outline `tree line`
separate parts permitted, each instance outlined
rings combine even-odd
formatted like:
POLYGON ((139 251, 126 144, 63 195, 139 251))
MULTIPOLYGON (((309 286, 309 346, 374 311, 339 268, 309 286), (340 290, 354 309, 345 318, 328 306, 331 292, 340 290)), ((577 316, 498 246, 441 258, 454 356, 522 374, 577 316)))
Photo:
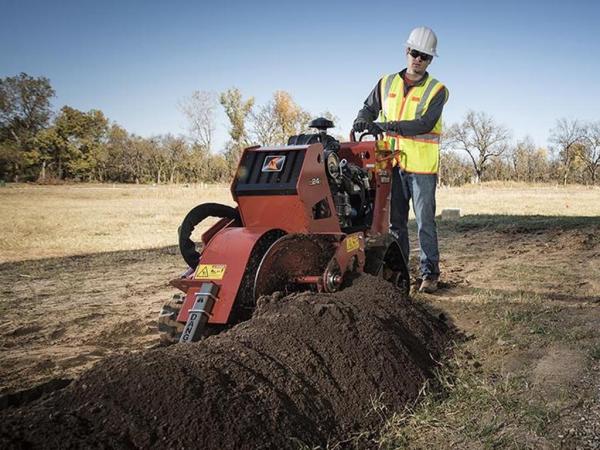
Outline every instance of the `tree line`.
MULTIPOLYGON (((309 131, 308 124, 314 116, 299 106, 288 92, 277 90, 265 105, 256 105, 253 97, 245 98, 236 87, 219 94, 203 91, 195 91, 178 105, 187 122, 187 133, 180 136, 170 134, 145 137, 135 135, 109 119, 99 110, 81 111, 66 105, 56 111, 51 108, 51 101, 55 94, 49 79, 21 74, 0 79, 0 181, 79 181, 141 183, 228 182, 235 171, 242 149, 251 145, 285 145, 289 136, 309 131), (215 149, 216 112, 220 106, 229 120, 229 139, 224 149, 215 149)), ((461 122, 450 125, 442 138, 440 184, 453 185, 490 180, 597 184, 600 161, 600 122, 584 122, 561 118, 550 132, 551 148, 537 148, 528 137, 513 144, 510 131, 484 112, 469 111, 461 122)), ((329 112, 318 114, 336 122, 337 118, 329 112)))
POLYGON ((441 155, 441 171, 440 178, 444 184, 459 185, 470 182, 501 180, 501 181, 546 182, 566 184, 575 183, 594 185, 598 182, 600 163, 600 121, 590 122, 564 118, 557 120, 549 135, 550 148, 536 147, 529 136, 512 143, 510 131, 484 112, 469 111, 461 122, 452 124, 443 135, 441 155))

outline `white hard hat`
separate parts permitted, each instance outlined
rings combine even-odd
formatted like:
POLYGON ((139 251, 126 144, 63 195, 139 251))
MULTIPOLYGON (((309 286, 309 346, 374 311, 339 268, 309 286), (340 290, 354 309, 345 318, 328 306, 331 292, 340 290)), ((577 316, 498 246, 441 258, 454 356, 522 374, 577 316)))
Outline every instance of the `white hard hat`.
POLYGON ((419 27, 412 30, 405 45, 409 48, 415 49, 421 52, 434 56, 438 56, 436 52, 437 42, 437 38, 434 32, 430 28, 426 27, 419 27))

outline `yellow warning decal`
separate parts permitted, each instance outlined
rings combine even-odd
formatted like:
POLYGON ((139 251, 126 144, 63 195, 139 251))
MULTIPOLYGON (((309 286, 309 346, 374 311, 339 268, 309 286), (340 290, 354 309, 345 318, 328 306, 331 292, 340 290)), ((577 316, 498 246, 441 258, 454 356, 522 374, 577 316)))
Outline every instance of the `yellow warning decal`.
POLYGON ((345 239, 346 244, 346 249, 348 253, 353 251, 359 248, 360 245, 358 236, 350 236, 345 239))
POLYGON ((204 280, 222 280, 224 276, 225 272, 227 266, 220 264, 199 264, 196 270, 194 278, 204 280))

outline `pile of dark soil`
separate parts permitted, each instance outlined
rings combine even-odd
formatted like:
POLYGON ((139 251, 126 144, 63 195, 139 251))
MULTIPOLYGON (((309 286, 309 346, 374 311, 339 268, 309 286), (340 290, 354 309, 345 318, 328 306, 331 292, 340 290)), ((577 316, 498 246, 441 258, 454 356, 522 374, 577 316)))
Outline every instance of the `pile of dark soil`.
POLYGON ((415 398, 455 334, 447 324, 410 300, 403 298, 390 284, 371 276, 360 276, 352 287, 334 294, 298 294, 281 299, 276 296, 263 298, 252 320, 197 344, 176 346, 110 358, 98 364, 67 387, 28 405, 6 408, 0 415, 0 448, 63 448, 82 447, 145 448, 149 447, 223 449, 236 448, 292 448, 298 445, 321 446, 349 437, 353 432, 378 429, 382 421, 372 405, 377 401, 396 411, 415 398))

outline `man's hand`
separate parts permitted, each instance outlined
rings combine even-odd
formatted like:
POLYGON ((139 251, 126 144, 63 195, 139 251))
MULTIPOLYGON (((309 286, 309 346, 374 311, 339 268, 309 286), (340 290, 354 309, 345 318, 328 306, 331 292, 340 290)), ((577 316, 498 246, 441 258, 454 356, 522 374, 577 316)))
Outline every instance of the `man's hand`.
POLYGON ((402 134, 399 126, 400 122, 396 121, 391 121, 387 122, 375 122, 373 123, 379 127, 379 128, 385 132, 392 132, 398 134, 402 134))
POLYGON ((369 123, 367 128, 368 132, 374 136, 378 136, 383 134, 384 130, 379 124, 378 122, 371 122, 373 123, 369 123))
POLYGON ((377 136, 383 134, 383 130, 378 124, 374 122, 370 122, 363 119, 355 119, 353 126, 353 131, 360 133, 366 130, 370 134, 377 136))
POLYGON ((360 133, 361 132, 365 130, 369 127, 370 123, 366 120, 357 118, 354 122, 353 125, 353 131, 360 133))

